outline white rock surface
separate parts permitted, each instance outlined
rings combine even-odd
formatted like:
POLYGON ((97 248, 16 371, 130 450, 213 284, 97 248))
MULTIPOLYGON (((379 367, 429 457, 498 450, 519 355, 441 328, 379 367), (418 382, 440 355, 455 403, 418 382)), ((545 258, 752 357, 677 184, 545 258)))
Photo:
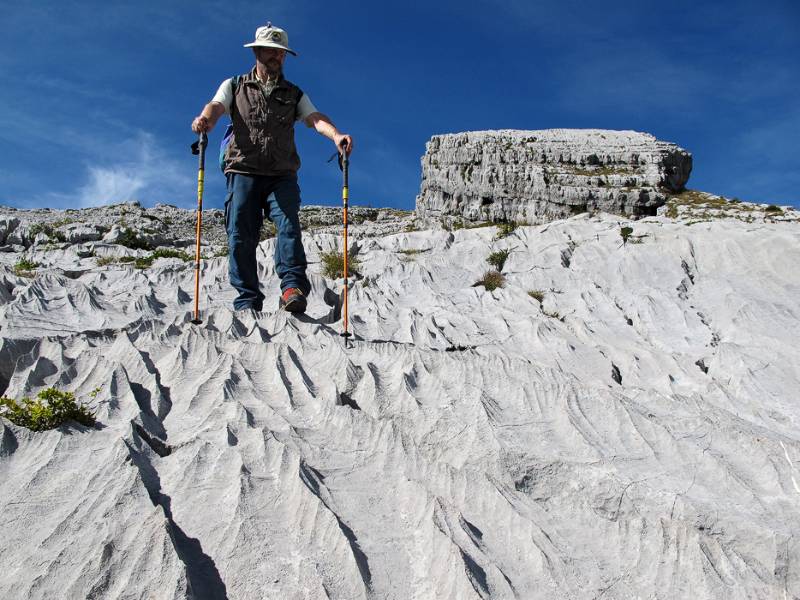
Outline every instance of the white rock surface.
MULTIPOLYGON (((326 232, 306 235, 314 288, 307 317, 294 318, 278 311, 233 313, 224 257, 202 264, 202 326, 191 325, 193 269, 176 259, 161 259, 145 271, 122 265, 96 266, 96 258, 78 256, 79 246, 25 252, 41 265, 34 279, 14 275, 15 253, 0 254, 0 388, 17 399, 51 385, 73 391, 97 412, 98 428, 71 426, 36 434, 0 418, 0 598, 289 598, 293 599, 648 598, 800 598, 800 361, 797 299, 800 295, 800 225, 789 222, 712 221, 691 225, 657 216, 631 223, 600 214, 523 228, 498 241, 495 228, 399 233, 360 240, 361 274, 350 293, 352 348, 343 345, 338 301, 341 284, 319 276, 318 255, 340 241, 326 232), (487 255, 508 248, 505 287, 491 292, 472 285, 487 268, 487 255), (623 247, 619 229, 628 224, 634 232, 623 247), (542 291, 542 305, 527 292, 542 291)), ((277 291, 269 239, 260 245, 261 276, 267 291, 277 291)))

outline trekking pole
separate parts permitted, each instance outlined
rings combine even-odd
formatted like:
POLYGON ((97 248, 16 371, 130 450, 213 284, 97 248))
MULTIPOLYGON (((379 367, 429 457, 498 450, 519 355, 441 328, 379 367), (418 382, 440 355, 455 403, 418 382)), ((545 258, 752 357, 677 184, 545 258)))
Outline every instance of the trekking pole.
POLYGON ((197 189, 198 204, 196 228, 196 243, 195 276, 194 317, 190 322, 196 325, 202 323, 199 313, 200 255, 201 236, 202 216, 202 202, 204 186, 204 172, 205 152, 208 140, 206 132, 201 132, 197 141, 192 144, 192 153, 199 156, 198 182, 197 189))
POLYGON ((343 187, 342 191, 343 205, 344 243, 343 258, 344 256, 343 266, 344 288, 343 314, 344 332, 340 335, 345 338, 345 348, 348 344, 348 339, 353 335, 348 330, 348 225, 348 207, 349 191, 348 174, 349 158, 346 151, 346 142, 343 141, 341 145, 341 163, 343 175, 343 187))

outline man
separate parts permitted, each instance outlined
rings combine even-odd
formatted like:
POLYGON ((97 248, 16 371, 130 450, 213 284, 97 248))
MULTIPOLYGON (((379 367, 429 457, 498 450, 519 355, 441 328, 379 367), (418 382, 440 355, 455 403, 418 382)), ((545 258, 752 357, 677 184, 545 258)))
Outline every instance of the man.
POLYGON ((340 133, 330 119, 316 110, 306 93, 283 77, 283 65, 287 52, 297 56, 288 46, 288 34, 270 23, 257 29, 254 41, 243 46, 253 48, 256 65, 249 73, 224 81, 214 97, 193 121, 192 130, 197 133, 210 131, 223 114, 231 115, 232 136, 224 155, 224 170, 227 180, 225 215, 229 249, 229 271, 231 284, 240 293, 234 301, 235 310, 262 310, 264 296, 259 288, 256 253, 264 212, 276 226, 277 234, 274 256, 276 272, 281 281, 280 305, 287 311, 303 314, 311 287, 306 275, 307 264, 302 242, 299 218, 300 196, 297 177, 300 161, 294 142, 294 123, 299 120, 333 141, 339 151, 351 152, 353 144, 351 136, 340 133))

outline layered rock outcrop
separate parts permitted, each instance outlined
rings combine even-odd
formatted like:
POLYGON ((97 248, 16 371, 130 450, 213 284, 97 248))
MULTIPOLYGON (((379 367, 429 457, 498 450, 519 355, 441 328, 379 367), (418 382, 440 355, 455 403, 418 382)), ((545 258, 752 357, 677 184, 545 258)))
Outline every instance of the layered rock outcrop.
POLYGON ((650 134, 631 131, 551 129, 538 131, 501 130, 438 135, 431 138, 422 159, 422 181, 417 203, 419 217, 454 216, 470 220, 545 222, 586 211, 598 210, 631 216, 654 215, 658 207, 665 204, 668 193, 682 191, 689 177, 692 166, 692 154, 674 144, 658 140, 650 134))

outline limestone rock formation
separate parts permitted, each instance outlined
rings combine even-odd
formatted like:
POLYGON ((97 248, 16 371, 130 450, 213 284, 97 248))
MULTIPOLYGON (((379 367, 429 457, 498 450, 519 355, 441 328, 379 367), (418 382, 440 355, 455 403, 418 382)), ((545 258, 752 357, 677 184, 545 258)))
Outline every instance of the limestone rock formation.
MULTIPOLYGON (((606 214, 585 215, 502 233, 503 228, 382 232, 398 215, 374 209, 381 223, 358 223, 360 276, 349 288, 350 345, 342 339, 342 281, 323 276, 322 255, 341 245, 340 231, 311 226, 304 237, 312 287, 307 314, 298 318, 278 309, 279 280, 273 263, 274 238, 258 244, 259 276, 268 299, 263 312, 233 311, 226 256, 204 258, 200 294, 201 324, 191 324, 195 276, 192 264, 167 256, 141 268, 121 260, 147 251, 105 242, 37 243, 0 253, 0 395, 21 400, 51 386, 72 393, 96 415, 97 426, 68 425, 33 433, 0 414, 0 599, 295 600, 631 600, 742 600, 800 599, 800 310, 800 224, 789 207, 772 210, 685 191, 667 207, 678 216, 652 216, 633 223, 623 245, 620 218, 606 214), (476 284, 498 252, 505 254, 503 286, 493 290, 476 284)), ((193 211, 128 208, 124 222, 184 238, 193 211)), ((0 211, 23 235, 63 231, 64 212, 0 211)), ((68 213, 75 223, 93 223, 99 209, 68 213)), ((310 211, 319 222, 327 218, 323 209, 310 211)))
MULTIPOLYGON (((57 210, 48 208, 31 210, 0 206, 0 252, 16 252, 44 247, 66 247, 72 244, 101 242, 145 250, 167 247, 190 248, 194 246, 196 233, 196 211, 159 203, 151 208, 144 208, 137 201, 119 204, 80 209, 57 210)), ((410 227, 413 215, 410 211, 351 206, 349 212, 349 223, 356 228, 351 231, 355 237, 365 234, 386 234, 398 232, 410 227)), ((300 218, 304 231, 339 233, 342 227, 342 211, 340 207, 310 205, 301 207, 300 218)), ((220 209, 204 210, 202 234, 202 243, 210 253, 223 249, 227 243, 224 214, 220 209)), ((272 236, 269 223, 264 223, 264 238, 272 236)))
POLYGON ((416 210, 422 218, 449 215, 471 220, 544 222, 587 211, 597 210, 636 217, 654 214, 665 202, 669 193, 682 191, 689 177, 692 166, 692 154, 674 144, 657 140, 653 135, 631 131, 551 129, 538 131, 501 130, 438 135, 431 138, 422 161, 422 180, 416 210))

